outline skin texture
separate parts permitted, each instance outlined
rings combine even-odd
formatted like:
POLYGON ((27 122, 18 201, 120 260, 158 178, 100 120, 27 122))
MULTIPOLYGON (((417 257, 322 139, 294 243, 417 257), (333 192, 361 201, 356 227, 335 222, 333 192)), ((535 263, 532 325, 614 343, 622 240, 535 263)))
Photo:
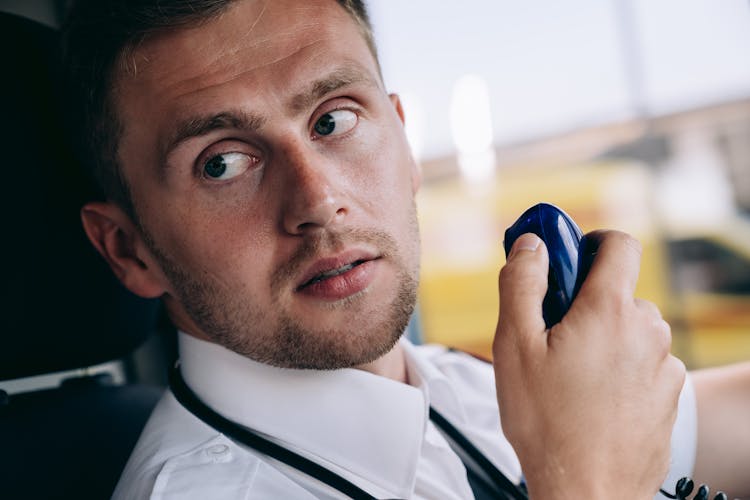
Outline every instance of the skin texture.
MULTIPOLYGON (((239 1, 216 19, 199 26, 150 35, 121 64, 112 93, 124 130, 119 142, 119 157, 138 217, 135 221, 114 203, 89 203, 81 210, 85 232, 125 286, 142 297, 162 297, 173 323, 187 334, 226 346, 250 358, 274 365, 326 369, 352 365, 406 383, 403 353, 397 343, 413 306, 418 273, 419 247, 414 201, 421 177, 408 149, 399 97, 385 93, 376 63, 354 21, 333 1, 239 1), (333 268, 345 273, 314 285, 309 279, 333 268)), ((520 458, 533 498, 652 498, 665 475, 669 460, 669 439, 685 367, 669 354, 670 330, 653 305, 633 298, 641 251, 634 239, 613 231, 588 236, 600 242, 598 256, 572 308, 560 324, 546 331, 540 310, 547 283, 547 253, 531 234, 519 239, 499 279, 500 307, 494 350, 497 393, 504 430, 520 458)), ((699 398, 721 386, 727 398, 750 386, 746 372, 727 386, 711 378, 696 384, 699 398)), ((726 467, 732 457, 718 454, 717 463, 698 462, 709 483, 726 467)), ((699 449, 712 449, 702 441, 727 434, 708 419, 701 426, 699 449)))

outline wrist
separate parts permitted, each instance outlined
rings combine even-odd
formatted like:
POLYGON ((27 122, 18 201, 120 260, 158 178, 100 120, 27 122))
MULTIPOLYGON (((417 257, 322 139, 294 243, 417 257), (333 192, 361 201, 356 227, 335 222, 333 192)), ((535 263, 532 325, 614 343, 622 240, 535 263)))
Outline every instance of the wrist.
MULTIPOLYGON (((546 455, 544 463, 532 465, 521 463, 530 499, 569 500, 577 500, 583 498, 618 498, 617 486, 605 481, 603 476, 577 464, 563 464, 561 461, 546 455)), ((632 493, 626 497, 633 499, 632 493)), ((629 486, 625 486, 624 491, 629 486)))
POLYGON ((546 464, 536 470, 531 470, 528 475, 524 468, 524 475, 530 500, 578 500, 584 498, 600 499, 599 498, 631 500, 635 499, 652 500, 657 492, 645 493, 633 490, 637 485, 626 481, 620 482, 605 475, 590 471, 575 471, 571 468, 553 464, 546 464))

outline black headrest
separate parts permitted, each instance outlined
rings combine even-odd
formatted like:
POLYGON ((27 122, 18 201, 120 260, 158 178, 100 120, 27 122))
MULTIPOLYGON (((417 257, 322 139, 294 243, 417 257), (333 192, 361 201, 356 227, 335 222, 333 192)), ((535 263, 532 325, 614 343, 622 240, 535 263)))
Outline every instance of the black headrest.
POLYGON ((154 328, 159 302, 140 299, 123 288, 87 240, 81 226, 79 212, 83 203, 99 195, 75 156, 66 133, 60 102, 63 87, 58 70, 58 33, 53 29, 17 16, 0 13, 0 63, 4 75, 0 80, 0 118, 2 209, 0 216, 3 256, 0 266, 4 291, 2 295, 2 328, 0 332, 0 380, 87 366, 123 356, 139 345, 154 328))

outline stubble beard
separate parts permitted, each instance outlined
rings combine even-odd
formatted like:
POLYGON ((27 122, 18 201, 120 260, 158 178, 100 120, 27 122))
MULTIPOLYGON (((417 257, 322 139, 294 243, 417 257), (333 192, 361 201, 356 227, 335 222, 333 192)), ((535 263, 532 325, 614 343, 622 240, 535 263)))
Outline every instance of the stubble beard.
POLYGON ((343 233, 325 233, 320 237, 306 240, 287 263, 273 274, 272 311, 262 309, 241 291, 229 289, 226 285, 206 276, 203 280, 196 277, 202 273, 191 273, 160 248, 142 227, 144 237, 177 295, 177 299, 196 325, 213 341, 237 353, 259 362, 283 368, 331 370, 356 366, 372 362, 391 350, 405 330, 415 307, 419 272, 419 238, 415 207, 412 208, 408 221, 411 244, 410 260, 400 251, 393 237, 384 232, 375 230, 354 230, 343 233), (381 252, 381 259, 396 268, 395 288, 389 300, 364 314, 356 312, 359 304, 368 303, 372 300, 363 294, 347 298, 331 306, 331 310, 352 310, 352 320, 339 329, 324 329, 304 324, 281 307, 279 298, 283 283, 288 285, 293 276, 298 276, 300 266, 309 265, 309 258, 319 254, 322 249, 330 249, 345 242, 362 242, 370 244, 381 252))

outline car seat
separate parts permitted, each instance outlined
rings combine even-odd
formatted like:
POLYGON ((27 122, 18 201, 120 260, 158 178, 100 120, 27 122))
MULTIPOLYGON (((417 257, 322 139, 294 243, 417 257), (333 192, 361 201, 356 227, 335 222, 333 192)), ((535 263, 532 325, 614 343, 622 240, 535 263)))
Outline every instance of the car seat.
POLYGON ((47 373, 83 368, 120 358, 133 352, 155 329, 159 310, 158 301, 140 299, 124 289, 89 243, 81 227, 79 211, 84 202, 97 196, 97 190, 73 155, 59 99, 62 87, 57 60, 58 35, 56 30, 18 16, 0 13, 0 58, 3 70, 0 79, 2 164, 2 280, 4 285, 0 350, 0 498, 108 498, 153 406, 162 392, 162 387, 115 382, 106 374, 72 376, 56 387, 10 394, 2 389, 5 381, 47 373))

